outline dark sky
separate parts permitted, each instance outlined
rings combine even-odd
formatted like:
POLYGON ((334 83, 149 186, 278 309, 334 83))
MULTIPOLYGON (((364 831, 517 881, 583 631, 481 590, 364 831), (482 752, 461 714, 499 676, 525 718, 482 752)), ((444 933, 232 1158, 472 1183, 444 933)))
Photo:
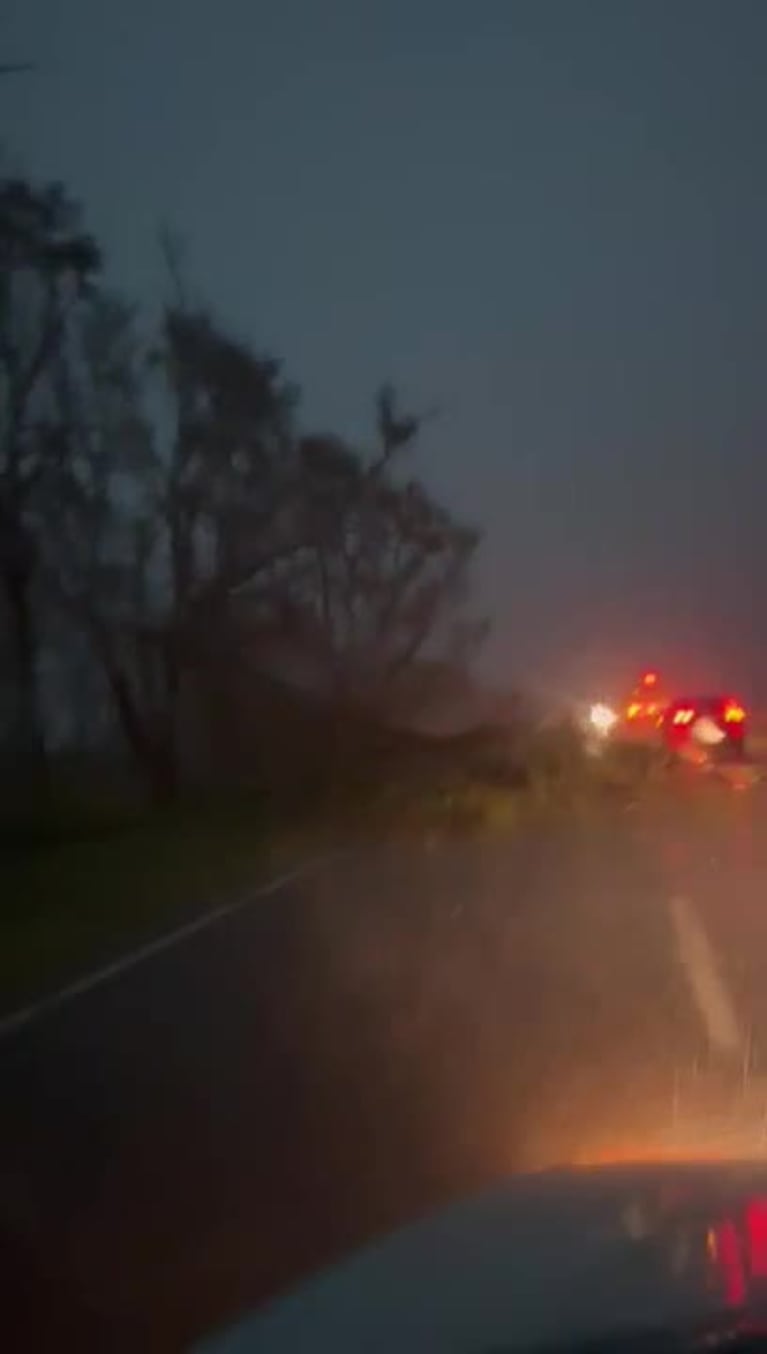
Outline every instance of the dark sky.
POLYGON ((439 405, 418 461, 434 486, 486 532, 480 584, 497 629, 486 659, 501 680, 535 675, 553 687, 604 688, 638 664, 660 663, 687 686, 726 681, 747 692, 767 687, 767 538, 761 529, 767 506, 767 7, 761 0, 401 0, 35 0, 19 0, 17 17, 0 22, 2 59, 34 58, 38 72, 1 83, 0 117, 7 154, 34 177, 61 176, 85 203, 117 283, 150 302, 159 292, 156 223, 169 219, 186 236, 190 269, 202 295, 243 333, 282 356, 305 391, 305 418, 355 434, 365 427, 371 393, 382 378, 395 379, 417 406, 439 405))

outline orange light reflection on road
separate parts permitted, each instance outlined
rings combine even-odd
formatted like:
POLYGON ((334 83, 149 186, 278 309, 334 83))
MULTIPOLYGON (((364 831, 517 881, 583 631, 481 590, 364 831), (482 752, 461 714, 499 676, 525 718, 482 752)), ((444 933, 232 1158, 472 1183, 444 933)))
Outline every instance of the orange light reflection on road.
MULTIPOLYGON (((614 1139, 579 1147, 563 1164, 582 1167, 682 1164, 732 1164, 733 1160, 765 1163, 765 1145, 757 1132, 749 1132, 738 1138, 736 1143, 725 1134, 714 1138, 703 1129, 700 1137, 676 1138, 614 1139)), ((756 1228, 763 1224, 763 1250, 766 1278, 767 1274, 767 1201, 765 1201, 763 1218, 756 1219, 756 1228)))
POLYGON ((701 1164, 729 1161, 732 1153, 707 1146, 704 1151, 696 1144, 673 1144, 623 1141, 582 1150, 571 1164, 589 1167, 616 1165, 632 1165, 692 1163, 696 1162, 701 1164))

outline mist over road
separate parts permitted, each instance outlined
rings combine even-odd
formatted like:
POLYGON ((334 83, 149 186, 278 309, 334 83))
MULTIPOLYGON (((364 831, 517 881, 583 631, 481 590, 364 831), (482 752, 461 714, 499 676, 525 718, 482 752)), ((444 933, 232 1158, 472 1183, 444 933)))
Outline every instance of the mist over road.
POLYGON ((652 1150, 672 1133, 679 1086, 693 1069, 759 1085, 761 1057, 767 1057, 767 842, 762 831, 765 792, 725 795, 708 791, 691 799, 538 828, 512 838, 354 850, 11 1031, 0 1041, 2 1236, 15 1291, 12 1313, 28 1349, 54 1337, 77 1340, 80 1349, 173 1349, 373 1235, 512 1172, 652 1150))

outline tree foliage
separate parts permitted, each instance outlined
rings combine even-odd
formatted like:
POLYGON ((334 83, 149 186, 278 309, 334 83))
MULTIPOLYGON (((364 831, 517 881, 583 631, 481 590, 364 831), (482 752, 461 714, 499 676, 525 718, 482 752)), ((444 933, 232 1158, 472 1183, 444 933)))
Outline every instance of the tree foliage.
POLYGON ((39 682, 43 635, 63 665, 74 650, 87 653, 126 745, 154 795, 173 794, 187 773, 187 751, 199 738, 205 688, 214 686, 239 719, 252 672, 286 675, 317 697, 387 715, 417 668, 426 673, 453 658, 480 634, 467 602, 469 572, 479 538, 433 498, 414 472, 413 455, 423 419, 401 411, 394 390, 383 386, 375 401, 373 447, 364 448, 300 427, 298 393, 272 357, 259 353, 205 311, 191 307, 173 269, 173 296, 154 332, 133 309, 98 286, 100 251, 81 226, 78 209, 62 191, 8 180, 0 190, 0 577, 6 603, 5 629, 20 755, 40 754, 47 730, 39 682))

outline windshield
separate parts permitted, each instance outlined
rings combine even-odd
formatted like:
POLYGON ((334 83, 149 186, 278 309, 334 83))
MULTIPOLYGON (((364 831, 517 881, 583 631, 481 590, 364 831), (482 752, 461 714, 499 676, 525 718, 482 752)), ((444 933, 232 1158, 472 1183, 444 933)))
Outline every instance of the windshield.
MULTIPOLYGON (((28 0, 0 24, 0 1237, 11 1276, 13 1348, 184 1349, 409 1225, 538 1172, 763 1155, 767 1104, 767 834, 763 831, 767 661, 759 601, 765 572, 764 275, 767 9, 755 4, 484 4, 287 0, 287 4, 28 0), (685 690, 737 692, 722 725, 661 717, 685 690)), ((457 1257, 435 1286, 469 1316, 457 1257)))

